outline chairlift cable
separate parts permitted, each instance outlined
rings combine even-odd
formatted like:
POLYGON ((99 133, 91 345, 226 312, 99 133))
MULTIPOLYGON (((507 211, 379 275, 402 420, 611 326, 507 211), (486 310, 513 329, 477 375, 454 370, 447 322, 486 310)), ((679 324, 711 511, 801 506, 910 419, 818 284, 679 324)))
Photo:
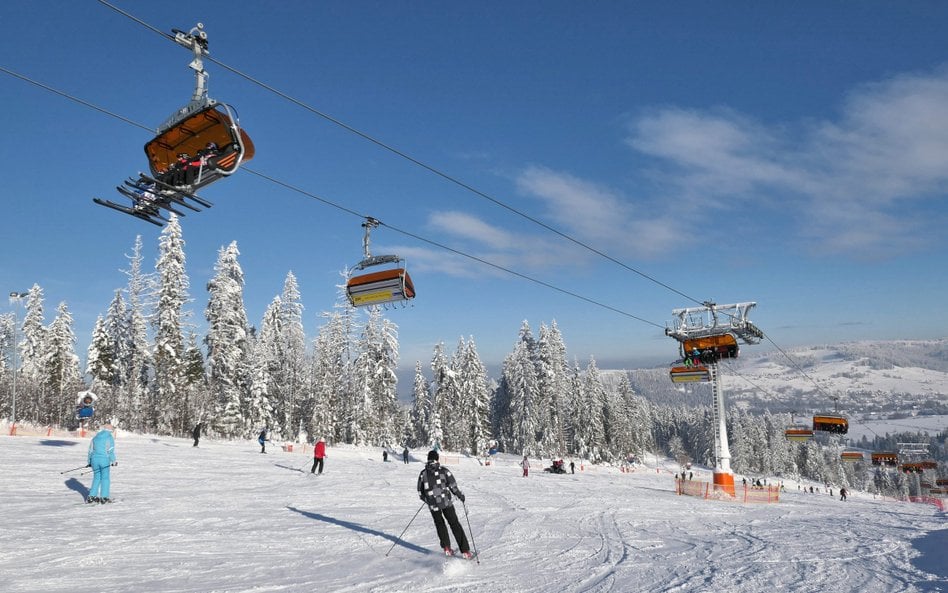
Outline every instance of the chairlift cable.
POLYGON ((74 96, 4 67, 0 65, 0 71, 45 90, 63 97, 117 119, 134 126, 139 127, 150 132, 154 132, 154 129, 120 115, 116 113, 74 96))
MULTIPOLYGON (((529 221, 562 238, 676 294, 700 305, 703 301, 690 296, 646 273, 641 271, 574 237, 520 210, 456 177, 422 161, 395 147, 332 116, 242 71, 208 55, 206 59, 242 78, 286 100, 311 113, 328 121, 425 170, 529 221)), ((101 4, 112 9, 173 42, 174 38, 142 20, 116 7, 106 0, 96 0, 101 4)))
MULTIPOLYGON (((664 330, 663 326, 612 306, 514 270, 405 230, 380 221, 381 225, 406 236, 494 268, 550 289, 652 326, 664 330)), ((130 124, 150 131, 151 128, 110 111, 99 107, 87 101, 14 72, 0 66, 1 71, 65 98, 130 124)), ((242 167, 246 171, 270 182, 318 201, 364 220, 370 217, 286 182, 247 167, 242 167)))

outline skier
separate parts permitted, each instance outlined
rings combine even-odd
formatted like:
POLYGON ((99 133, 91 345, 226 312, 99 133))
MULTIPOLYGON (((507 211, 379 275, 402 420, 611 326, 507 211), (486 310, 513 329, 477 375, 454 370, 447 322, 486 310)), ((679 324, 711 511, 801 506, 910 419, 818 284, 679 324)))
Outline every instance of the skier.
POLYGON ((576 465, 571 458, 569 461, 569 473, 574 474, 576 473, 576 465))
POLYGON ((318 468, 318 475, 323 472, 324 458, 326 457, 325 446, 325 439, 321 437, 315 445, 314 450, 314 459, 313 466, 310 473, 317 473, 317 466, 318 468))
POLYGON ((409 461, 409 450, 406 446, 402 451, 403 463, 408 465, 409 461))
POLYGON ((258 442, 261 446, 261 453, 266 453, 265 446, 266 441, 267 443, 267 434, 268 430, 266 425, 261 431, 258 437, 258 442))
POLYGON ((466 498, 460 490, 452 473, 446 468, 439 464, 439 455, 437 451, 433 450, 428 453, 428 461, 424 469, 420 472, 417 484, 417 489, 420 499, 428 504, 438 535, 440 544, 446 556, 454 556, 445 519, 450 526, 460 552, 464 558, 469 559, 473 558, 469 548, 468 541, 456 513, 452 499, 452 492, 463 504, 466 498))
POLYGON ((87 459, 88 466, 93 469, 94 475, 87 502, 92 503, 110 503, 110 466, 117 465, 114 440, 111 430, 115 429, 112 424, 106 422, 90 442, 87 459))
POLYGON ((530 466, 527 455, 524 455, 523 459, 520 463, 520 464, 523 469, 523 477, 528 477, 528 474, 530 466))
POLYGON ((194 428, 192 432, 192 436, 194 441, 193 447, 198 447, 200 437, 202 428, 202 423, 199 422, 194 428))
POLYGON ((388 452, 387 450, 383 450, 383 462, 388 462, 388 452))
POLYGON ((844 487, 840 489, 840 500, 842 501, 846 501, 848 492, 847 491, 844 487))

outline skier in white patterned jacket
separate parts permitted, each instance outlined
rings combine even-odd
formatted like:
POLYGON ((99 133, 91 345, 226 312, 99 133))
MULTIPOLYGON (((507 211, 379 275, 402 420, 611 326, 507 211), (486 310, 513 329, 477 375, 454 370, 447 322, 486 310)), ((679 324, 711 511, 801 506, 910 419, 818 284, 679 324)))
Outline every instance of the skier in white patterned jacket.
POLYGON ((417 490, 422 501, 428 504, 438 535, 440 544, 446 555, 453 555, 446 522, 450 527, 458 546, 459 551, 464 557, 469 559, 473 557, 470 551, 467 538, 457 516, 452 499, 452 492, 462 503, 466 500, 450 470, 440 465, 438 452, 433 450, 428 453, 428 461, 425 467, 420 473, 417 484, 417 490))

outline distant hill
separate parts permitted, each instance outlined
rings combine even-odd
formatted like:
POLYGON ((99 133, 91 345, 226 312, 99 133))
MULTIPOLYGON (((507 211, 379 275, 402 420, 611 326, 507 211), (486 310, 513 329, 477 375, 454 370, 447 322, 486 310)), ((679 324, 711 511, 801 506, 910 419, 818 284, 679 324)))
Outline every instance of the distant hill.
MULTIPOLYGON (((721 363, 721 383, 729 404, 745 407, 753 412, 796 412, 802 415, 816 411, 832 411, 837 397, 840 411, 853 415, 884 414, 948 414, 948 339, 924 341, 864 341, 806 347, 785 350, 790 359, 778 350, 757 354, 750 348, 743 348, 741 358, 721 363)), ((621 375, 627 374, 636 393, 656 403, 702 406, 708 404, 711 392, 706 384, 682 386, 670 383, 667 367, 650 369, 602 371, 608 387, 615 388, 621 375)))

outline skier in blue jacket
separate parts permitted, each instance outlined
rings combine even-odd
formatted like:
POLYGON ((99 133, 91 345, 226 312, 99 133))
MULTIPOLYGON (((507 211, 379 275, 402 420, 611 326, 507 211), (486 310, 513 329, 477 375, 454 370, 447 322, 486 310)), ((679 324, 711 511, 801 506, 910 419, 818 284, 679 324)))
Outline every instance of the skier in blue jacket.
POLYGON ((88 464, 93 470, 94 476, 87 503, 109 503, 113 501, 109 498, 110 490, 110 467, 117 464, 115 453, 115 445, 112 432, 115 428, 107 422, 91 440, 88 452, 88 464))

